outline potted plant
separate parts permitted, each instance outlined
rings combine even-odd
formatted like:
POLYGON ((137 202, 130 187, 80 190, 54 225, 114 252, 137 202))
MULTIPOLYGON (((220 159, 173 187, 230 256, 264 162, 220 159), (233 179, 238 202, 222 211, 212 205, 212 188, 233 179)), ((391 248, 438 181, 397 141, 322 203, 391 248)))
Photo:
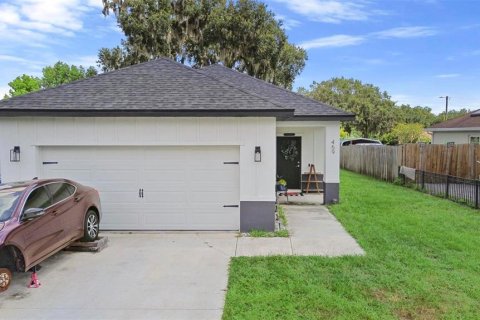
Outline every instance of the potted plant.
POLYGON ((281 178, 277 181, 276 187, 277 185, 277 191, 287 191, 287 181, 285 179, 281 178))

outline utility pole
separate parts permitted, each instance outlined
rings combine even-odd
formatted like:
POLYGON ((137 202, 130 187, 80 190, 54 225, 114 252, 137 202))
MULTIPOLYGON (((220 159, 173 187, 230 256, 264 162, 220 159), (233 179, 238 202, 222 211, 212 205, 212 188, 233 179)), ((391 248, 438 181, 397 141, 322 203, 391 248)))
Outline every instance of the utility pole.
POLYGON ((438 98, 445 99, 445 114, 444 119, 446 122, 448 113, 448 107, 449 97, 448 95, 446 96, 442 96, 438 98))

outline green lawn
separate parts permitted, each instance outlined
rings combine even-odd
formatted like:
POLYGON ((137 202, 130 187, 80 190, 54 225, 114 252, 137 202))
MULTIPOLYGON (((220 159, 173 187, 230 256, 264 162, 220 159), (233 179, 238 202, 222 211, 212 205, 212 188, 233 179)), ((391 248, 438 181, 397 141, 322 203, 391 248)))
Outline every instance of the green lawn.
POLYGON ((381 182, 349 172, 341 172, 341 203, 330 209, 366 251, 366 256, 360 257, 327 258, 317 257, 282 257, 232 258, 229 280, 223 319, 480 319, 480 212, 454 203, 399 186, 381 182))

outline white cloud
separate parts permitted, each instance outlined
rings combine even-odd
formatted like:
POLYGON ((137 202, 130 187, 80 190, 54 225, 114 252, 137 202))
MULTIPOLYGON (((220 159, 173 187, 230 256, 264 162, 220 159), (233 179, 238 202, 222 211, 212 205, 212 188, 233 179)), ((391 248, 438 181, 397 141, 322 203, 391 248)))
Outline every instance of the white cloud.
POLYGON ((455 78, 460 76, 460 74, 456 73, 452 73, 448 74, 441 74, 434 76, 437 78, 455 78))
POLYGON ((339 23, 343 21, 361 21, 368 20, 370 16, 385 13, 378 10, 370 10, 367 6, 367 1, 324 0, 273 0, 276 2, 284 4, 288 9, 296 13, 307 17, 311 20, 328 23, 339 23))
POLYGON ((382 39, 395 38, 408 38, 432 36, 436 34, 436 30, 430 27, 416 26, 414 27, 402 27, 390 29, 363 35, 346 35, 342 34, 329 36, 306 41, 299 45, 305 49, 332 47, 341 47, 361 44, 372 38, 382 39))
POLYGON ((397 103, 397 105, 406 104, 411 104, 409 103, 413 100, 411 96, 406 94, 402 94, 400 93, 398 94, 393 94, 391 95, 391 99, 397 103))
POLYGON ((347 46, 358 45, 364 42, 365 38, 361 36, 341 35, 334 35, 332 36, 324 37, 315 39, 301 43, 299 46, 305 49, 319 48, 334 47, 342 47, 347 46))
POLYGON ((8 86, 0 86, 0 100, 3 99, 4 95, 9 93, 10 87, 8 86))
POLYGON ((0 39, 0 44, 5 45, 15 43, 32 46, 41 46, 52 41, 52 36, 66 36, 70 37, 83 29, 83 17, 91 11, 98 11, 101 6, 101 0, 7 0, 0 5, 0 31, 3 35, 0 39))
POLYGON ((399 27, 385 30, 371 34, 380 38, 412 38, 421 37, 432 36, 437 34, 437 32, 434 28, 430 27, 420 26, 415 26, 411 27, 399 27))
MULTIPOLYGON (((298 26, 301 25, 301 22, 297 20, 293 19, 291 19, 283 15, 276 15, 277 20, 281 21, 284 29, 289 30, 298 26)), ((118 26, 117 27, 118 29, 118 26)))
POLYGON ((73 57, 69 60, 68 64, 72 64, 75 65, 80 66, 80 65, 86 68, 92 66, 96 67, 97 63, 98 57, 97 55, 90 55, 86 56, 73 57))
POLYGON ((30 62, 29 60, 22 58, 14 56, 8 55, 4 55, 0 54, 0 61, 6 61, 17 62, 21 63, 30 62))

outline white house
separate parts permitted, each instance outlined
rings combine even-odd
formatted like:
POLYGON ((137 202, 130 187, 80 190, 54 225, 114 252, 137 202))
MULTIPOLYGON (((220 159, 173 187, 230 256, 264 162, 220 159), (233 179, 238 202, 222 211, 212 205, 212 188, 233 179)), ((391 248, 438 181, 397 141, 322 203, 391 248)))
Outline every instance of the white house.
POLYGON ((445 144, 450 143, 459 144, 480 143, 480 108, 463 116, 445 121, 432 126, 432 127, 426 129, 426 131, 432 132, 432 144, 445 144))
POLYGON ((101 195, 103 218, 101 226, 105 230, 248 230, 252 228, 270 230, 274 228, 276 174, 293 176, 288 187, 297 188, 300 174, 308 170, 308 164, 315 164, 318 171, 323 174, 325 203, 339 199, 339 121, 353 119, 353 115, 216 64, 199 70, 184 66, 168 59, 158 59, 57 87, 0 101, 0 162, 3 182, 37 178, 64 177, 97 188, 101 195), (277 167, 277 157, 286 159, 281 168, 277 167), (282 150, 277 149, 277 141, 282 143, 282 150))

